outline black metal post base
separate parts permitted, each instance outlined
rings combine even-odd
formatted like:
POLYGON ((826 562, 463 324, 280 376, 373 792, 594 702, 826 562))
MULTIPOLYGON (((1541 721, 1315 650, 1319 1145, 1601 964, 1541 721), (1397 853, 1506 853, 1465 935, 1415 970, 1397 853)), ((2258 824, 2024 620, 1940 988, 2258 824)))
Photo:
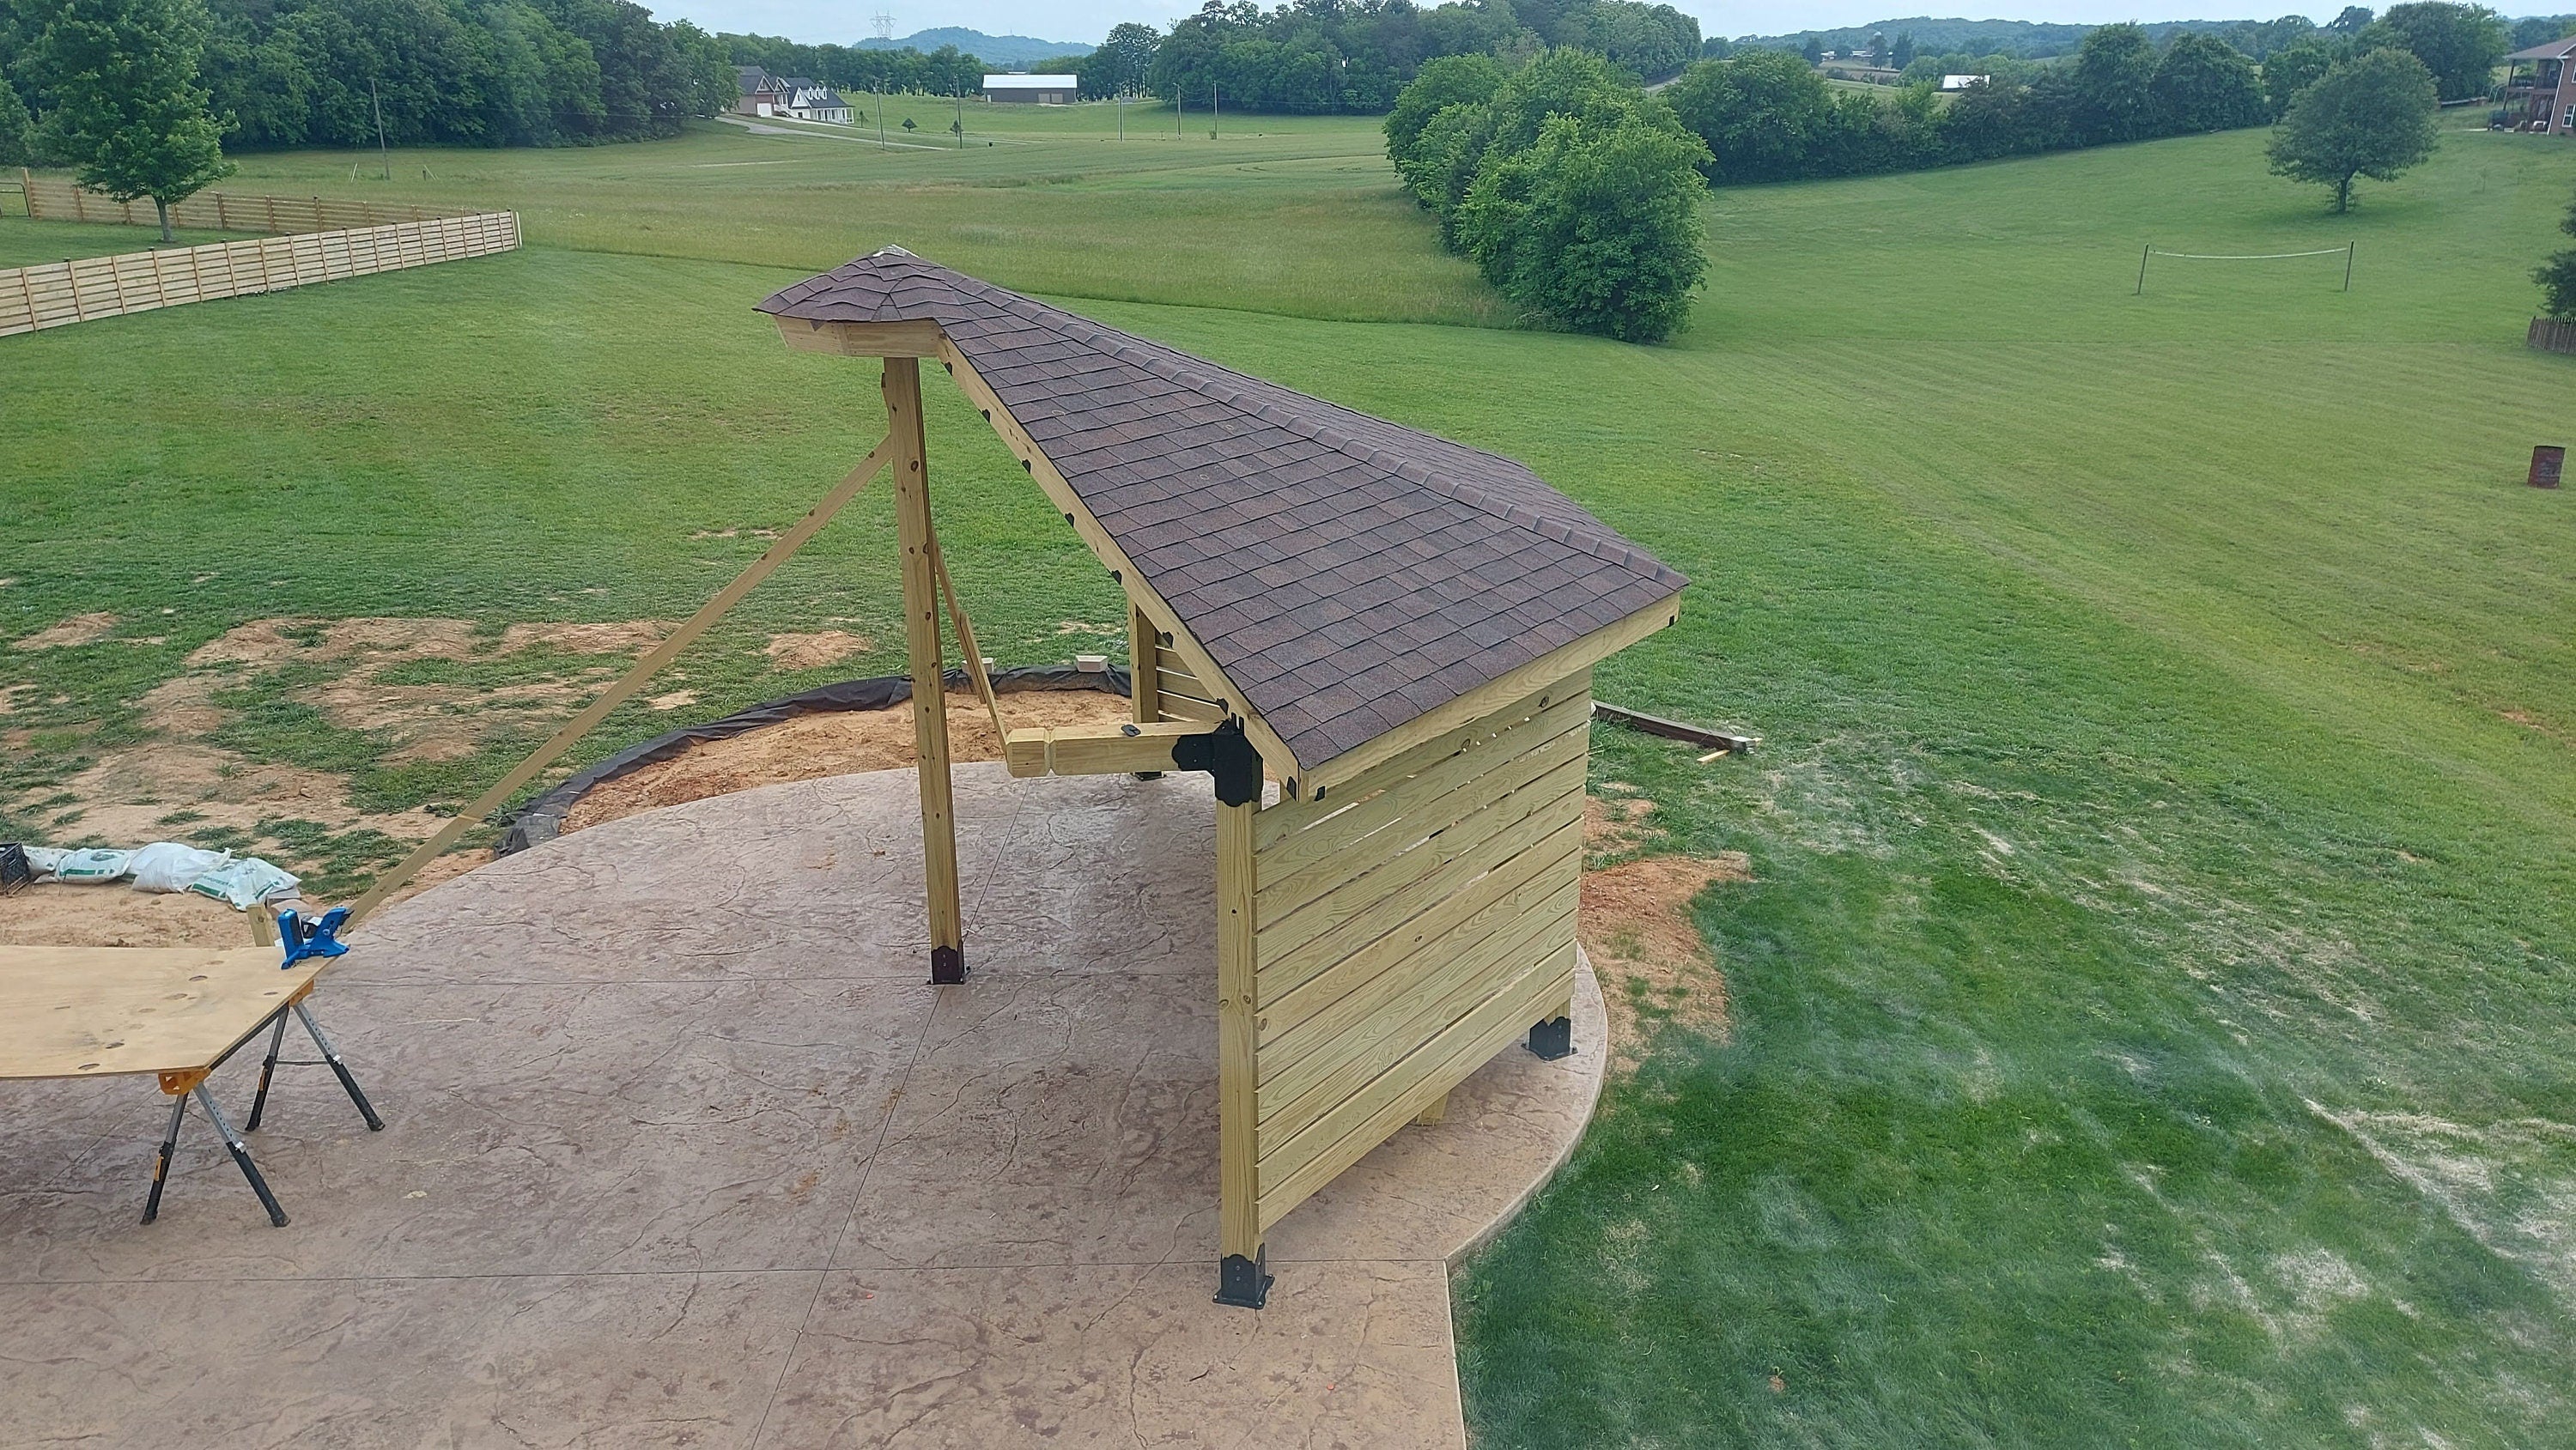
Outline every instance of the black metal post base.
POLYGON ((1220 1264, 1220 1285, 1213 1301, 1219 1305, 1257 1309, 1264 1307, 1268 1291, 1274 1280, 1266 1271, 1266 1246, 1250 1258, 1240 1255, 1226 1255, 1220 1264))
POLYGON ((931 983, 935 985, 962 984, 966 979, 967 974, 960 947, 933 947, 931 954, 931 983))
POLYGON ((1527 1046, 1532 1053, 1543 1060, 1554 1061, 1573 1055, 1570 1017, 1561 1016, 1534 1024, 1528 1035, 1527 1046))

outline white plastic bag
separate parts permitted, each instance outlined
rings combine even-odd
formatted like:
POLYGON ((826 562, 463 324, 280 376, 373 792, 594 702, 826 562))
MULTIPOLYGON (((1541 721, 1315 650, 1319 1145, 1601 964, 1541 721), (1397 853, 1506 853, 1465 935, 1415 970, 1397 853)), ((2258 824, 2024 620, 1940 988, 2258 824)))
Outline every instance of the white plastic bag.
POLYGON ((133 853, 128 851, 89 848, 62 852, 52 868, 51 880, 69 883, 103 883, 116 881, 127 873, 133 853))
POLYGON ((236 909, 245 910, 258 903, 296 896, 301 879, 257 857, 226 860, 187 883, 184 890, 227 902, 236 909))
POLYGON ((225 865, 231 858, 229 853, 204 850, 173 842, 155 842, 133 852, 127 868, 137 889, 157 893, 174 893, 188 890, 195 880, 225 865))

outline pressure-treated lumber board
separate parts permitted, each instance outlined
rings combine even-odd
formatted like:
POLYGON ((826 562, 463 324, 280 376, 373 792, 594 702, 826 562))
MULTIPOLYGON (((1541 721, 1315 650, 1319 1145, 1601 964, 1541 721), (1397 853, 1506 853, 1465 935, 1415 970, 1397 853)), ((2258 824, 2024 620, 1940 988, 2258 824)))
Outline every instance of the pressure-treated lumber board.
POLYGON ((1341 785, 1405 750, 1479 718, 1550 681, 1562 679, 1677 621, 1680 595, 1676 595, 1549 652, 1308 771, 1304 789, 1309 796, 1341 785))
POLYGON ((1322 822, 1312 831, 1284 839, 1262 855, 1261 920, 1266 927, 1340 884, 1370 871, 1434 833, 1451 827, 1483 805, 1588 752, 1588 725, 1578 707, 1572 719, 1546 722, 1524 734, 1506 735, 1486 749, 1464 753, 1370 798, 1346 815, 1322 822))
POLYGON ((1198 722, 1219 723, 1227 718, 1227 712, 1215 705, 1183 696, 1163 695, 1160 701, 1160 713, 1164 719, 1198 722))
POLYGON ((918 364, 914 356, 886 357, 881 388, 895 451, 890 463, 895 487, 908 662, 912 684, 917 769, 924 843, 926 895, 931 953, 962 952, 962 922, 938 609, 937 571, 926 466, 926 439, 918 364))
POLYGON ((921 359, 939 357, 942 335, 937 323, 922 321, 790 323, 783 318, 778 322, 781 335, 789 349, 841 356, 921 359))
MULTIPOLYGON (((1406 999, 1399 1010, 1329 1056, 1318 1056, 1278 1087, 1262 1086, 1259 1130, 1266 1154, 1332 1114, 1389 1073, 1398 1071, 1424 1041, 1437 1036, 1482 1002, 1571 946, 1576 938, 1571 915, 1539 924, 1530 934, 1479 962, 1479 970, 1451 973, 1425 990, 1436 995, 1406 999)), ((1459 1080, 1481 1064, 1460 1064, 1459 1080)), ((1542 1020, 1544 1009, 1534 1009, 1530 1021, 1542 1020)))
POLYGON ((240 1043, 269 1016, 308 986, 328 960, 315 957, 283 971, 276 948, 128 948, 0 946, 0 1079, 88 1077, 202 1069, 240 1043))
POLYGON ((1294 1060, 1273 1071, 1271 1059, 1286 1055, 1291 1042, 1262 1050, 1259 1121, 1265 1143, 1297 1132, 1386 1070, 1493 990, 1574 939, 1578 881, 1553 881, 1554 891, 1539 909, 1453 954, 1430 958, 1440 964, 1436 970, 1406 976, 1404 988, 1389 992, 1329 1034, 1310 1026, 1294 1060))
MULTIPOLYGON (((1426 950, 1490 904, 1490 898, 1467 892, 1462 881, 1391 929, 1366 938, 1317 967, 1299 963, 1301 974, 1293 979, 1264 963, 1262 1028, 1265 1035, 1288 1031, 1373 977, 1426 950)), ((1523 890, 1535 887, 1543 900, 1548 873, 1563 869, 1564 859, 1580 850, 1582 834, 1579 816, 1569 823, 1552 809, 1523 822, 1513 833, 1529 843, 1496 853, 1503 858, 1483 878, 1492 894, 1520 898, 1523 890)))
POLYGON ((1158 641, 1159 631, 1142 609, 1131 602, 1129 624, 1131 699, 1132 718, 1139 723, 1153 723, 1163 719, 1159 681, 1162 668, 1158 641))
POLYGON ((1580 830, 1580 760, 1555 775, 1505 796, 1373 872, 1262 929, 1264 969, 1285 988, 1302 981, 1423 910, 1446 903, 1465 884, 1569 824, 1580 830))
POLYGON ((1195 722, 1157 722, 1104 726, 1074 726, 1010 730, 1005 737, 1005 765, 1011 775, 1025 778, 1049 774, 1080 775, 1171 771, 1177 769, 1173 753, 1178 741, 1210 733, 1212 727, 1195 722))
POLYGON ((1258 1221, 1265 1229, 1449 1090, 1534 1022, 1547 1006, 1564 998, 1575 960, 1571 945, 1559 957, 1532 969, 1311 1127, 1263 1158, 1258 1167, 1260 1186, 1258 1221))
POLYGON ((1588 668, 1534 691, 1490 714, 1459 725, 1406 749, 1331 792, 1329 798, 1314 795, 1268 807, 1256 822, 1257 847, 1267 852, 1281 837, 1311 828, 1314 824, 1344 811, 1370 794, 1473 745, 1494 739, 1529 717, 1576 694, 1589 695, 1591 676, 1588 668))
POLYGON ((1265 1223, 1259 1216, 1257 1164, 1256 948, 1250 907, 1255 873, 1250 826, 1256 806, 1218 804, 1216 837, 1220 1151, 1220 1238, 1222 1255, 1257 1256, 1265 1223))

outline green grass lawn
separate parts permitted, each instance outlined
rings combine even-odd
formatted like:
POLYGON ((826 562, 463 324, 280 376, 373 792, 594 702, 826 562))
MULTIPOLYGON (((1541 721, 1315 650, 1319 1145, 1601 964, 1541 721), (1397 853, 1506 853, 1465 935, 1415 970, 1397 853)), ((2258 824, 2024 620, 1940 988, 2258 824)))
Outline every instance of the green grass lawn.
MULTIPOLYGON (((750 304, 803 269, 890 238, 1251 372, 1518 456, 1696 579, 1680 625, 1604 667, 1604 698, 1760 733, 1761 752, 1704 765, 1669 743, 1598 731, 1596 776, 1657 800, 1658 849, 1748 852, 1755 881, 1712 888, 1696 909, 1728 978, 1730 1033, 1661 1035, 1559 1181, 1456 1284, 1467 1408, 1480 1446, 2576 1444, 2576 498, 2519 486, 2531 444, 2576 441, 2576 362, 2519 345, 2576 160, 2556 139, 2447 134, 2437 160, 2341 217, 2261 169, 2259 132, 1712 198, 1710 293, 1674 347, 1457 326, 1475 292, 1344 122, 1277 126, 1278 162, 1119 159, 1054 115, 1066 134, 936 158, 832 141, 722 134, 558 156, 455 152, 402 194, 523 205, 540 244, 514 255, 0 341, 0 637, 105 608, 119 623, 96 644, 0 654, 0 805, 28 830, 83 763, 142 739, 142 699, 200 643, 256 617, 444 614, 482 621, 678 618, 763 546, 739 529, 785 525, 873 440, 878 406, 866 364, 785 353, 750 304), (2356 240, 2355 288, 2309 263, 2173 264, 2133 298, 2137 250, 2290 251, 2356 240), (1016 233, 1043 199, 1134 254, 1016 233), (1174 259, 1226 251, 1226 226, 1262 236, 1263 257, 1173 276, 1174 259), (1180 204, 1230 219, 1183 244, 1162 234, 1180 204), (756 201, 774 236, 728 236, 722 218, 756 201), (649 219, 680 255, 638 256, 649 219)), ((989 651, 1013 662, 1062 658, 1119 600, 950 388, 932 388, 932 465, 946 548, 989 651)), ((799 683, 893 668, 893 649, 797 676, 770 668, 768 633, 835 626, 898 641, 888 501, 869 496, 678 667, 701 715, 799 683)), ((526 742, 505 732, 471 758, 404 762, 303 702, 311 677, 253 668, 229 682, 234 750, 345 773, 374 805, 454 804, 526 742)), ((641 704, 611 720, 593 753, 669 723, 641 704)), ((348 161, 251 157, 283 177, 348 161)))
MULTIPOLYGON (((98 256, 160 249, 157 228, 116 225, 36 221, 14 216, 0 218, 0 267, 17 267, 98 256)), ((250 234, 175 228, 173 246, 183 247, 239 239, 250 234)))

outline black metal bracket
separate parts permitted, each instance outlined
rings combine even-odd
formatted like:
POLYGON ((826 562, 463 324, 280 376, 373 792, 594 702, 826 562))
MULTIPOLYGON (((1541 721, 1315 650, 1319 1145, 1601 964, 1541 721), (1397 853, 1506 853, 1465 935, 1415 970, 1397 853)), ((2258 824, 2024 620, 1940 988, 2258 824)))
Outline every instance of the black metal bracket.
POLYGON ((1181 737, 1173 742, 1173 761, 1179 769, 1210 772, 1217 801, 1230 806, 1256 803, 1261 798, 1263 779, 1261 756, 1246 737, 1240 720, 1229 718, 1207 733, 1181 737))
POLYGON ((1553 1061, 1571 1056, 1575 1050, 1572 1042, 1570 1017, 1562 1016, 1537 1022, 1530 1030, 1527 1043, 1529 1051, 1543 1060, 1553 1061))
POLYGON ((1220 1287, 1213 1300, 1216 1304, 1257 1310, 1265 1306, 1267 1294, 1274 1280, 1266 1271, 1266 1245, 1249 1258, 1241 1255, 1227 1255, 1220 1262, 1220 1287))
POLYGON ((967 974, 960 947, 937 946, 931 950, 931 983, 935 985, 963 984, 967 974))

